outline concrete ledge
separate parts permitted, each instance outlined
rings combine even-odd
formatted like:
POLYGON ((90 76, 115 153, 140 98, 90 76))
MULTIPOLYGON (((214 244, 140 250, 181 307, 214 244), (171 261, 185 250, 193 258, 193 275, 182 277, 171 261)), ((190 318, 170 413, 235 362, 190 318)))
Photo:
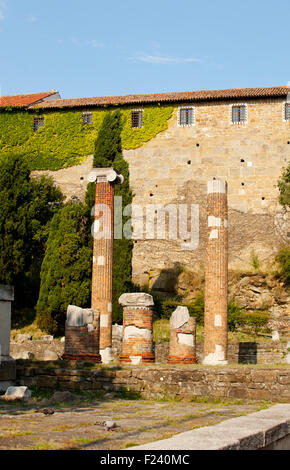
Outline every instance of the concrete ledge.
POLYGON ((256 450, 270 447, 284 439, 290 447, 290 404, 278 404, 268 409, 253 413, 247 416, 230 419, 218 424, 193 430, 178 434, 168 439, 157 441, 151 443, 130 448, 130 450, 256 450))

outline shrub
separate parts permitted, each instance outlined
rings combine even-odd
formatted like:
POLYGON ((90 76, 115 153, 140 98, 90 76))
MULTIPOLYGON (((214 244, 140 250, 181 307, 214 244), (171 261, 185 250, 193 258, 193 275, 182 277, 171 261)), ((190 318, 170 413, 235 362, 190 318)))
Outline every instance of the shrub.
POLYGON ((283 170, 282 174, 278 182, 278 186, 280 193, 279 201, 281 205, 290 207, 290 162, 289 162, 287 167, 283 170))
POLYGON ((279 266, 279 270, 278 275, 283 280, 285 284, 289 286, 290 284, 290 248, 288 247, 284 247, 277 254, 275 259, 279 266))

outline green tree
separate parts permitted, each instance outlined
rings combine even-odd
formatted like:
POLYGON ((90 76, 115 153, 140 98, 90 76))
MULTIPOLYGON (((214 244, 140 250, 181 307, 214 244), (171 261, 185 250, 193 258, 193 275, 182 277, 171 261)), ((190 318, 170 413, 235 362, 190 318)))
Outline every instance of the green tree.
POLYGON ((37 323, 40 328, 48 333, 58 335, 63 334, 64 330, 66 311, 69 304, 73 304, 82 307, 90 307, 92 260, 92 239, 90 231, 91 220, 87 207, 81 203, 69 203, 56 213, 51 223, 45 256, 41 268, 41 284, 37 308, 37 323))
POLYGON ((280 178, 278 182, 278 187, 280 191, 280 195, 279 200, 280 204, 284 206, 290 206, 290 161, 288 165, 288 166, 284 169, 280 178))
POLYGON ((16 303, 20 306, 32 306, 36 303, 40 280, 40 273, 41 263, 44 256, 46 240, 48 236, 49 224, 54 214, 62 203, 63 197, 61 191, 54 186, 52 179, 46 177, 31 179, 29 170, 22 155, 12 155, 7 158, 1 159, 0 164, 0 283, 15 285, 16 303))
MULTIPOLYGON (((122 185, 115 185, 115 196, 122 196, 122 209, 132 203, 132 192, 129 185, 129 167, 122 153, 122 148, 121 135, 122 125, 121 112, 118 110, 113 112, 107 112, 104 118, 95 142, 95 148, 93 164, 94 168, 113 167, 120 171, 124 177, 124 181, 122 185)), ((117 322, 122 319, 122 309, 118 302, 119 297, 122 293, 130 291, 132 288, 131 282, 132 268, 132 239, 124 238, 114 240, 113 290, 113 321, 117 322)), ((95 184, 90 183, 87 188, 86 199, 87 206, 93 208, 95 201, 95 184)), ((130 219, 130 215, 126 215, 121 223, 119 219, 118 224, 123 223, 123 226, 130 219)))

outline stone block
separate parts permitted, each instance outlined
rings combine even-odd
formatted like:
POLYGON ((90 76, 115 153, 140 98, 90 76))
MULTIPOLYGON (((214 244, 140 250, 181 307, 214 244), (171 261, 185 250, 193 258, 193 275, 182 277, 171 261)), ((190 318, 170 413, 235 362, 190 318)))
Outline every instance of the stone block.
POLYGON ((119 303, 124 307, 137 306, 142 306, 147 307, 154 306, 154 303, 153 298, 150 294, 144 293, 125 293, 127 294, 122 294, 119 299, 119 303))
POLYGON ((25 398, 30 398, 31 396, 31 391, 25 386, 21 386, 17 387, 11 386, 6 390, 5 397, 12 398, 22 399, 25 398))

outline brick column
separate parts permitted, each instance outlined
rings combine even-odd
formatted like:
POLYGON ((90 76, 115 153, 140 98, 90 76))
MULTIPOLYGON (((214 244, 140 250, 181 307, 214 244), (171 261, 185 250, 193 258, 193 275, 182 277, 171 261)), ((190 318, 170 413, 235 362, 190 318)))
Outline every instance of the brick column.
POLYGON ((132 293, 130 294, 124 294, 119 298, 119 302, 123 307, 123 332, 122 351, 120 357, 120 363, 129 363, 133 364, 148 363, 154 362, 155 358, 153 351, 153 309, 154 303, 151 295, 144 293, 132 293))
POLYGON ((65 360, 84 360, 99 363, 101 362, 101 357, 99 353, 99 324, 100 316, 98 311, 94 309, 83 309, 76 306, 69 305, 67 311, 67 315, 65 327, 65 346, 64 353, 62 357, 65 360))
POLYGON ((176 364, 181 363, 187 364, 189 363, 197 363, 196 354, 196 319, 189 316, 188 308, 180 306, 173 312, 170 321, 170 347, 168 359, 168 363, 176 364))
POLYGON ((95 212, 94 231, 92 283, 92 295, 91 306, 100 312, 100 352, 103 363, 108 363, 113 360, 112 351, 112 290, 113 268, 114 221, 114 185, 123 183, 123 177, 115 170, 111 168, 100 168, 98 169, 93 169, 89 176, 89 182, 96 182, 95 212))
POLYGON ((204 326, 204 364, 227 364, 227 320, 228 298, 228 227, 227 200, 227 182, 220 180, 213 180, 208 182, 207 191, 207 217, 208 215, 206 250, 205 281, 205 303, 204 326))

